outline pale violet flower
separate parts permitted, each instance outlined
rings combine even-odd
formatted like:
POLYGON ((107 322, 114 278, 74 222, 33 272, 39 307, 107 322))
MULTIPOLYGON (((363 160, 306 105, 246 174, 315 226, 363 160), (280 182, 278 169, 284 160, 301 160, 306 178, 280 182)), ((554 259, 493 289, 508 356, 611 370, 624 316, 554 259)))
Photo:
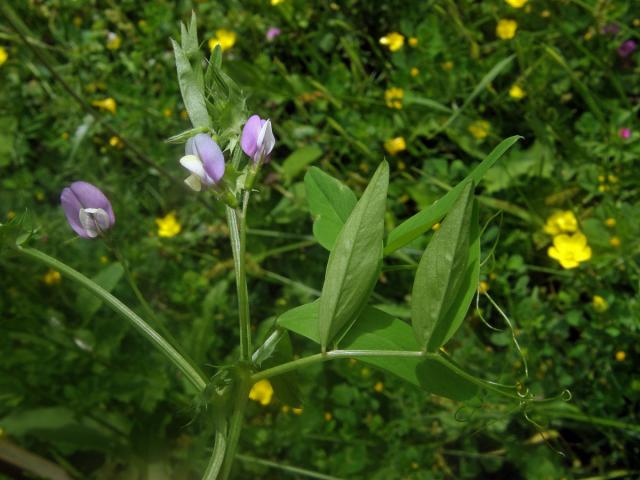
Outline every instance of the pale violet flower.
POLYGON ((221 180, 224 174, 225 170, 224 156, 220 148, 214 140, 207 134, 201 133, 187 140, 185 148, 185 155, 180 160, 180 164, 192 174, 184 181, 189 187, 196 191, 200 191, 203 185, 207 187, 218 184, 221 180))
POLYGON ((254 115, 249 118, 242 131, 241 144, 243 150, 256 164, 269 156, 275 145, 275 141, 270 120, 261 119, 258 115, 254 115))
POLYGON ((112 227, 115 222, 115 216, 111 204, 103 192, 93 185, 87 182, 81 181, 73 182, 69 187, 63 189, 61 196, 61 203, 68 221, 73 230, 80 236, 84 238, 95 238, 102 232, 107 230, 112 227))

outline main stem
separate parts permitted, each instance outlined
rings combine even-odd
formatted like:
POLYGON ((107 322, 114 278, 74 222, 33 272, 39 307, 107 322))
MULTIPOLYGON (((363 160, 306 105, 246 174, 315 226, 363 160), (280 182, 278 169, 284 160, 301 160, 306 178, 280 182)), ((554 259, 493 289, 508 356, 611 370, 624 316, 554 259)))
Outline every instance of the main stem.
POLYGON ((234 209, 228 206, 226 207, 227 217, 230 233, 230 238, 236 276, 236 281, 238 300, 240 344, 240 356, 242 361, 249 362, 251 353, 250 313, 245 263, 246 225, 246 211, 249 195, 246 191, 244 195, 242 209, 234 209))

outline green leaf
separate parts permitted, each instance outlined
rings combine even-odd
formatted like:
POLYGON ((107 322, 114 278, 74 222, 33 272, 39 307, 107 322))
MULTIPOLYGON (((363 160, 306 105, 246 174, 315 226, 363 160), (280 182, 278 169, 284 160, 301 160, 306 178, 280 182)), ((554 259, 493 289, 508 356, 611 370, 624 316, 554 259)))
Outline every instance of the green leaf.
POLYGON ((322 292, 320 299, 319 316, 320 340, 321 347, 324 352, 329 342, 335 339, 339 331, 358 316, 369 296, 377 279, 381 265, 384 231, 384 218, 389 177, 388 163, 383 161, 374 174, 363 194, 346 221, 337 238, 328 260, 322 292))
MULTIPOLYGON (((476 385, 459 374, 459 369, 454 367, 445 358, 379 357, 358 357, 359 361, 391 373, 406 381, 431 393, 458 400, 465 400, 474 396, 477 391, 476 385)), ((374 307, 367 306, 342 341, 343 348, 351 350, 375 350, 418 351, 419 348, 411 327, 406 323, 374 307)), ((319 343, 318 323, 319 300, 290 310, 279 317, 277 321, 278 325, 313 341, 319 343)))
POLYGON ((520 136, 513 136, 504 140, 460 183, 432 205, 409 218, 393 230, 388 234, 387 244, 384 250, 384 254, 387 255, 406 245, 428 230, 445 216, 460 194, 465 184, 471 180, 477 184, 493 164, 521 138, 520 136))
POLYGON ((294 178, 307 166, 319 159, 322 155, 322 151, 317 145, 311 145, 299 149, 295 151, 286 158, 282 164, 282 171, 287 182, 289 182, 294 178))
POLYGON ((202 54, 199 49, 195 14, 193 14, 189 28, 181 24, 181 46, 171 38, 173 47, 180 89, 184 104, 194 128, 210 128, 210 119, 207 110, 204 92, 204 75, 202 67, 202 54))
MULTIPOLYGON (((438 350, 443 344, 453 326, 454 320, 459 321, 457 313, 461 308, 456 302, 463 301, 466 297, 465 278, 471 276, 474 267, 468 265, 470 246, 470 238, 472 215, 474 208, 474 182, 468 182, 440 227, 433 236, 420 260, 416 273, 412 292, 411 313, 414 332, 421 349, 432 352, 438 350), (449 315, 452 309, 456 312, 455 318, 449 315)), ((466 307, 462 314, 466 313, 466 307)))
POLYGON ((332 250, 336 239, 345 222, 356 205, 357 199, 354 193, 345 185, 316 167, 311 167, 305 176, 304 180, 309 208, 314 218, 313 233, 315 237, 322 246, 328 250, 332 250))
MULTIPOLYGON (((103 304, 103 300, 86 289, 78 291, 76 299, 76 308, 80 313, 84 320, 88 320, 94 316, 103 304)), ((120 263, 116 262, 109 265, 94 276, 91 280, 108 292, 113 290, 121 278, 124 272, 124 268, 120 263)))

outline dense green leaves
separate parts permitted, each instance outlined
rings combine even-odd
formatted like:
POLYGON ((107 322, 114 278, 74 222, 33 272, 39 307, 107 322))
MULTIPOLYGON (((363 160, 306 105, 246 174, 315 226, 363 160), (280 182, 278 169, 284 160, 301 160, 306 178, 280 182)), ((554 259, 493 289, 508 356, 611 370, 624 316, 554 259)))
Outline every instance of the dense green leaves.
POLYGON ((343 327, 356 318, 367 300, 378 276, 382 254, 384 230, 384 217, 389 176, 389 170, 387 162, 382 162, 379 166, 362 196, 351 213, 339 234, 329 257, 320 301, 319 316, 320 343, 323 351, 343 327))
POLYGON ((414 332, 421 349, 432 352, 437 350, 450 336, 454 328, 454 319, 458 325, 468 306, 464 302, 468 297, 468 290, 473 287, 473 282, 464 282, 474 273, 475 265, 469 265, 470 238, 474 197, 474 182, 468 182, 440 227, 435 233, 424 253, 417 268, 412 292, 411 315, 414 332))
POLYGON ((356 204, 357 199, 354 193, 345 185, 316 167, 311 167, 307 173, 304 180, 309 208, 314 218, 313 233, 320 244, 328 250, 331 250, 340 231, 356 204))
POLYGON ((322 149, 316 145, 309 145, 296 150, 287 157, 282 164, 282 170, 285 180, 289 182, 300 173, 309 165, 319 159, 322 155, 322 149))
POLYGON ((504 140, 461 182, 439 200, 432 205, 414 215, 390 232, 384 252, 387 255, 406 245, 418 237, 425 232, 446 215, 453 204, 460 194, 465 184, 471 180, 476 183, 480 180, 493 164, 522 137, 518 136, 513 136, 504 140))
MULTIPOLYGON (((444 357, 381 357, 359 357, 359 360, 393 374, 413 385, 418 386, 431 393, 463 401, 475 395, 477 388, 474 384, 460 375, 444 357)), ((353 350, 371 350, 418 351, 418 346, 411 328, 408 324, 374 307, 367 306, 341 342, 342 348, 353 350)), ((318 327, 319 302, 315 301, 290 310, 278 318, 278 325, 313 341, 319 344, 318 327)))

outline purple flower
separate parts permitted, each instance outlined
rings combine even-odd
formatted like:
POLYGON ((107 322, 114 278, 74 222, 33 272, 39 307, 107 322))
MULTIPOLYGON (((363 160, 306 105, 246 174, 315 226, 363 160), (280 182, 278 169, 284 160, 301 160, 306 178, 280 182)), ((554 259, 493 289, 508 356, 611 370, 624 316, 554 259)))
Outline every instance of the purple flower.
POLYGON ((624 128, 620 128, 618 133, 620 138, 623 139, 628 139, 631 137, 631 133, 632 133, 630 128, 628 128, 622 127, 624 128))
POLYGON ((614 23, 609 23, 602 27, 602 28, 601 32, 606 35, 616 36, 615 35, 620 32, 620 27, 618 24, 614 23))
POLYGON ((224 157, 220 148, 214 140, 207 134, 200 133, 188 140, 185 147, 185 155, 180 160, 180 164, 192 174, 185 181, 189 187, 196 191, 200 191, 203 183, 207 187, 213 185, 218 184, 224 175, 225 169, 224 157))
POLYGON ((617 50, 618 55, 622 58, 626 58, 630 56, 637 48, 637 44, 635 40, 627 40, 620 45, 617 50))
POLYGON ((102 232, 107 230, 112 227, 115 222, 115 216, 111 204, 103 192, 93 185, 87 182, 81 181, 73 182, 69 187, 63 189, 60 199, 63 208, 68 221, 73 230, 80 236, 84 238, 95 238, 102 232))
POLYGON ((269 155, 275 146, 275 139, 273 134, 270 120, 261 119, 258 115, 252 115, 243 128, 241 139, 241 145, 244 152, 252 159, 254 163, 258 163, 269 155))
POLYGON ((281 34, 281 30, 279 28, 275 27, 271 27, 267 30, 266 35, 267 42, 268 41, 273 41, 273 39, 281 34))

